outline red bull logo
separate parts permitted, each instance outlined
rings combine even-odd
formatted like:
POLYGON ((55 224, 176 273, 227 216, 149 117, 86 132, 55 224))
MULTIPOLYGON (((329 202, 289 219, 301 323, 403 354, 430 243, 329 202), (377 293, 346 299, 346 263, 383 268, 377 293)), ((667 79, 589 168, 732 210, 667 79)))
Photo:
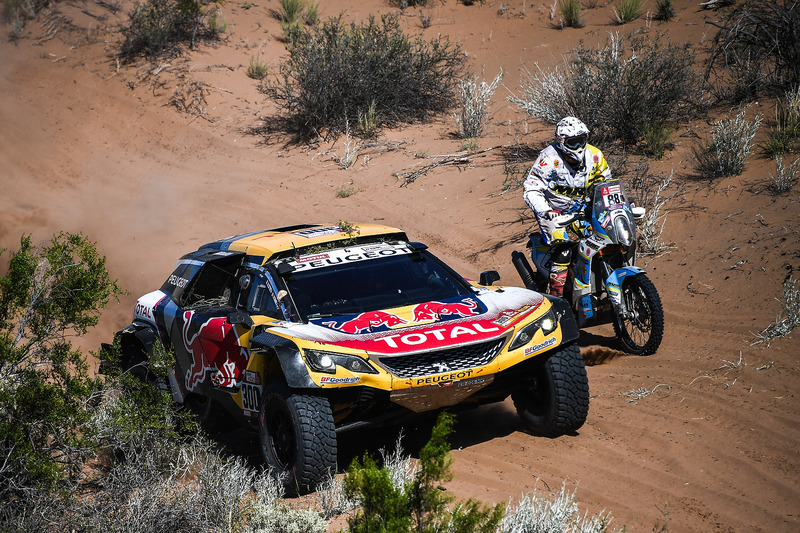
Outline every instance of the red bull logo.
POLYGON ((371 311, 357 315, 353 319, 345 321, 340 324, 334 321, 323 322, 324 325, 342 332, 352 334, 358 334, 367 331, 371 331, 375 328, 383 326, 390 328, 407 323, 407 321, 393 314, 382 311, 371 311))
POLYGON ((438 320, 445 316, 458 316, 462 317, 473 316, 479 314, 479 310, 477 302, 470 298, 466 298, 460 302, 447 303, 437 302, 428 302, 416 305, 413 312, 415 322, 432 321, 438 320))
POLYGON ((185 385, 187 390, 192 391, 200 383, 204 382, 207 371, 213 371, 212 382, 221 387, 227 387, 236 386, 240 383, 249 359, 250 353, 248 348, 241 345, 235 326, 229 324, 224 317, 216 317, 210 319, 201 325, 199 330, 190 339, 189 334, 189 328, 195 311, 188 311, 183 314, 184 322, 182 336, 185 347, 190 356, 192 363, 185 377, 185 385))

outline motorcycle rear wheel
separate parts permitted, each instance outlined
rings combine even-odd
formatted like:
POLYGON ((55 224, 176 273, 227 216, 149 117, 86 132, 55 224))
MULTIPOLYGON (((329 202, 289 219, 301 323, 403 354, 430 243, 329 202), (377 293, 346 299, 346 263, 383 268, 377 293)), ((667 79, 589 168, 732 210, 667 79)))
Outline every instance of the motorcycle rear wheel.
POLYGON ((656 352, 663 338, 664 316, 662 304, 656 288, 646 275, 641 274, 624 279, 622 289, 622 297, 629 316, 623 317, 618 314, 615 316, 614 329, 624 351, 635 355, 646 356, 656 352))

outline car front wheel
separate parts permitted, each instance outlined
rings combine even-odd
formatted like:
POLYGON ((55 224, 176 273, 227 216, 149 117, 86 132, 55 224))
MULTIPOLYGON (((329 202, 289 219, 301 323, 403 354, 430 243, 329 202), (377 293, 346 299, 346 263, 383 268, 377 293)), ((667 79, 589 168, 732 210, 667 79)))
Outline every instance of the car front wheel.
POLYGON ((530 431, 538 435, 553 437, 577 431, 584 423, 588 415, 589 401, 589 391, 588 380, 583 360, 577 345, 571 344, 554 353, 535 366, 533 371, 527 378, 523 387, 512 394, 512 399, 518 412, 530 431))
POLYGON ((285 386, 269 386, 265 392, 260 412, 260 440, 262 452, 265 462, 282 481, 288 494, 303 494, 314 490, 318 484, 336 472, 337 445, 335 429, 331 408, 327 398, 309 394, 293 393, 285 386))

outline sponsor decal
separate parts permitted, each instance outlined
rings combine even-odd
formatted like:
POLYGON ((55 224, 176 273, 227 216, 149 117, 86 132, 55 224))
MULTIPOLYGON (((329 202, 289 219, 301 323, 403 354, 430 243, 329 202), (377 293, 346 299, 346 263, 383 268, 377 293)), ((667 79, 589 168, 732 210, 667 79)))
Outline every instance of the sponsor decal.
POLYGON ((443 384, 447 383, 448 384, 456 380, 462 380, 470 377, 474 372, 473 368, 460 371, 454 372, 448 374, 432 376, 414 379, 414 385, 418 386, 423 385, 443 384))
POLYGON ((517 310, 509 309, 505 310, 499 314, 497 318, 494 319, 494 323, 500 326, 507 326, 512 323, 516 319, 526 314, 533 307, 529 305, 524 305, 517 310))
POLYGON ((496 326, 488 327, 479 322, 469 324, 452 326, 413 332, 404 334, 394 334, 376 338, 374 342, 383 342, 390 348, 397 348, 403 346, 409 347, 422 346, 426 346, 437 341, 453 340, 465 335, 474 336, 482 334, 500 331, 500 328, 496 326))
POLYGON ((241 384, 241 375, 245 368, 250 357, 249 349, 241 345, 235 327, 227 322, 224 317, 215 317, 204 322, 193 336, 189 337, 189 330, 195 311, 188 311, 183 314, 184 324, 182 330, 182 337, 184 345, 191 359, 191 365, 185 376, 185 388, 190 391, 205 380, 207 371, 211 370, 213 374, 211 379, 214 384, 223 387, 237 386, 241 384))
POLYGON ((455 383, 457 387, 465 387, 479 385, 485 383, 488 379, 484 377, 478 377, 480 378, 467 379, 459 381, 455 383))
POLYGON ((556 337, 551 337, 541 343, 533 345, 527 346, 524 351, 524 357, 540 351, 544 349, 552 346, 557 343, 556 337))
POLYGON ((296 271, 327 267, 340 264, 357 262, 384 257, 412 253, 411 250, 404 246, 377 246, 374 245, 366 247, 354 247, 336 250, 323 254, 312 255, 290 262, 294 267, 296 271))
POLYGON ((178 288, 182 288, 185 287, 189 280, 185 278, 177 276, 173 274, 168 277, 168 283, 178 288))
POLYGON ((390 328, 407 323, 407 321, 394 314, 381 311, 372 311, 359 314, 353 318, 340 323, 333 321, 322 322, 323 325, 336 330, 351 334, 358 334, 367 331, 371 331, 375 328, 386 326, 390 328))
POLYGON ((314 254, 316 255, 311 255, 302 257, 298 259, 297 260, 298 263, 304 263, 319 260, 330 258, 328 254, 314 254))
POLYGON ((357 376, 347 377, 322 376, 320 379, 320 385, 341 384, 351 384, 360 382, 361 378, 357 376))
POLYGON ((295 231, 290 234, 301 236, 309 239, 322 236, 331 235, 342 232, 338 226, 329 226, 327 227, 315 228, 295 231))
POLYGON ((154 291, 139 298, 134 307, 134 319, 140 319, 155 324, 155 318, 156 308, 167 296, 166 294, 160 291, 154 291))
POLYGON ((248 383, 260 385, 261 384, 261 380, 260 375, 256 372, 247 370, 246 372, 245 370, 245 381, 248 383))
POLYGON ((556 159, 553 163, 554 167, 557 168, 558 168, 559 164, 559 161, 557 160, 556 159))
POLYGON ((544 167, 547 166, 547 161, 545 160, 541 160, 539 164, 540 167, 544 167))
POLYGON ((477 315, 480 311, 477 302, 471 298, 467 298, 458 302, 446 303, 433 301, 416 305, 413 310, 414 322, 436 321, 445 316, 458 317, 465 317, 477 315))
POLYGON ((593 154, 593 162, 596 164, 600 163, 599 162, 599 156, 595 154, 594 156, 593 154))

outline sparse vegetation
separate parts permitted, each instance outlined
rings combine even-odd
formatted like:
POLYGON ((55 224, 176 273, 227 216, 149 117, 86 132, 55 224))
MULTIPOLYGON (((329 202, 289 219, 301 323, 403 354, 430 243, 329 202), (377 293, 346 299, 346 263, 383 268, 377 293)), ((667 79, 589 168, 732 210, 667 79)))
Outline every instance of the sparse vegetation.
POLYGON ((619 24, 625 24, 631 22, 641 16, 644 4, 643 0, 618 0, 613 8, 615 21, 619 24))
POLYGON ((580 0, 562 0, 561 4, 562 26, 569 27, 579 28, 583 26, 581 19, 581 5, 580 0))
POLYGON ((713 40, 706 75, 718 98, 740 102, 749 100, 765 90, 785 91, 800 84, 800 10, 795 0, 748 0, 739 3, 727 13, 722 21, 714 24, 720 29, 713 40))
POLYGON ((247 71, 247 75, 251 78, 258 80, 264 79, 267 75, 269 71, 269 65, 263 59, 262 55, 259 55, 251 57, 249 66, 247 71))
POLYGON ((180 45, 187 42, 192 49, 198 39, 216 39, 224 28, 222 22, 217 19, 217 0, 148 0, 144 3, 136 3, 128 18, 128 25, 122 28, 123 41, 120 46, 120 56, 126 62, 140 56, 155 57, 180 54, 180 45))
POLYGON ((347 198, 357 193, 358 191, 352 183, 352 182, 341 185, 336 191, 336 198, 347 198))
POLYGON ((792 330, 800 325, 800 280, 790 277, 785 280, 783 287, 784 299, 782 303, 782 311, 776 318, 775 323, 769 326, 756 335, 759 339, 752 344, 767 343, 767 346, 773 340, 788 335, 792 330))
POLYGON ((800 157, 796 158, 788 167, 783 165, 783 156, 775 155, 776 169, 776 174, 769 173, 772 183, 771 188, 774 194, 781 194, 789 192, 800 178, 800 157))
POLYGON ((800 143, 800 85, 786 92, 783 99, 779 99, 776 103, 774 124, 766 141, 760 147, 765 155, 780 156, 789 152, 796 152, 800 143))
POLYGON ((492 97, 502 80, 502 69, 490 84, 483 80, 478 84, 476 79, 461 80, 459 84, 460 94, 460 113, 455 115, 459 136, 463 138, 473 138, 482 136, 484 126, 488 116, 488 107, 492 97))
POLYGON ((366 110, 359 110, 358 132, 361 137, 365 139, 370 139, 377 136, 379 129, 379 121, 376 114, 376 105, 374 99, 366 110))
POLYGON ((454 101, 455 87, 462 74, 465 59, 458 46, 442 39, 430 41, 412 40, 401 31, 397 17, 387 15, 378 20, 372 17, 364 25, 348 24, 339 17, 308 29, 289 43, 290 59, 281 65, 279 80, 263 89, 283 107, 297 132, 308 138, 320 135, 326 138, 337 136, 344 131, 348 117, 358 116, 359 111, 368 110, 374 101, 376 119, 380 125, 424 119, 450 108, 454 101))
POLYGON ((669 21, 673 19, 675 15, 675 8, 672 0, 656 0, 656 13, 654 19, 660 21, 665 22, 669 21))
POLYGON ((696 145, 693 149, 695 161, 695 170, 701 177, 710 178, 733 176, 741 174, 752 147, 752 141, 761 122, 761 115, 757 114, 751 119, 746 118, 749 106, 743 106, 730 111, 726 117, 715 122, 712 128, 710 145, 696 145))
POLYGON ((607 142, 620 141, 626 145, 635 145, 649 132, 665 130, 696 115, 703 106, 699 75, 694 69, 695 54, 689 46, 661 45, 658 38, 652 41, 640 38, 632 40, 627 51, 625 41, 617 34, 602 49, 590 50, 582 47, 577 50, 574 59, 560 70, 544 72, 536 66, 538 72, 524 71, 522 89, 524 96, 509 99, 530 115, 554 124, 565 116, 576 116, 584 121, 592 133, 593 142, 607 142))

